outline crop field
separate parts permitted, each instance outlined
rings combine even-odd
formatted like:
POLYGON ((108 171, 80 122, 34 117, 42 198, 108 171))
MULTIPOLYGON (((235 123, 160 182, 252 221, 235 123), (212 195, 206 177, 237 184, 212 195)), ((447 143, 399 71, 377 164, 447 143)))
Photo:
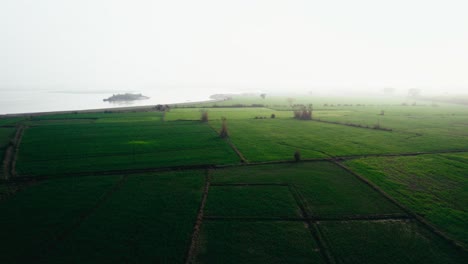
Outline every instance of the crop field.
POLYGON ((207 112, 210 120, 221 120, 223 117, 229 120, 234 119, 271 119, 271 115, 274 114, 275 118, 284 118, 291 119, 291 111, 276 111, 271 109, 265 108, 254 108, 248 107, 250 108, 176 108, 167 113, 165 119, 166 121, 187 120, 201 120, 201 114, 204 110, 207 112))
POLYGON ((205 175, 204 171, 185 171, 177 172, 130 176, 124 183, 95 213, 91 215, 62 242, 57 247, 53 253, 46 257, 46 263, 124 263, 128 262, 141 263, 183 263, 185 256, 186 250, 189 245, 194 222, 196 217, 202 194, 205 175))
POLYGON ((449 263, 462 263, 467 258, 462 253, 455 250, 443 240, 418 225, 412 221, 360 221, 338 222, 331 221, 325 222, 321 222, 319 226, 323 233, 326 241, 336 259, 337 263, 449 263))
POLYGON ((49 248, 66 232, 78 222, 81 216, 94 206, 103 194, 119 181, 120 176, 102 176, 100 177, 88 177, 57 179, 42 182, 33 185, 13 196, 7 198, 0 203, 0 224, 2 228, 2 237, 0 249, 0 263, 29 263, 46 253, 49 248))
POLYGON ((468 192, 468 180, 467 176, 468 168, 468 154, 461 154, 427 155, 411 157, 390 157, 368 158, 353 160, 346 163, 353 169, 363 175, 405 205, 454 237, 468 244, 468 192))
POLYGON ((217 221, 204 223, 200 240, 200 248, 195 263, 326 263, 323 259, 318 251, 317 245, 308 231, 301 222, 237 222, 229 221, 225 222, 217 221))
POLYGON ((210 164, 217 164, 236 163, 238 159, 233 151, 208 125, 194 122, 173 122, 163 123, 159 121, 153 122, 126 122, 83 124, 68 124, 37 126, 28 128, 24 135, 19 153, 17 170, 20 175, 37 175, 84 172, 163 167, 179 165, 210 164))
POLYGON ((0 224, 2 228, 0 247, 0 263, 359 263, 468 263, 468 108, 464 106, 403 98, 318 97, 311 95, 267 96, 263 99, 259 96, 234 96, 229 100, 171 105, 170 111, 160 112, 153 108, 92 112, 79 112, 0 118, 0 159, 7 164, 11 175, 0 180, 0 224), (312 120, 295 120, 293 112, 302 106, 313 105, 312 120), (5 149, 18 128, 18 151, 5 160, 5 149), (219 136, 223 121, 228 131, 227 139, 219 136), (204 110, 208 116, 208 122, 200 121, 204 110))

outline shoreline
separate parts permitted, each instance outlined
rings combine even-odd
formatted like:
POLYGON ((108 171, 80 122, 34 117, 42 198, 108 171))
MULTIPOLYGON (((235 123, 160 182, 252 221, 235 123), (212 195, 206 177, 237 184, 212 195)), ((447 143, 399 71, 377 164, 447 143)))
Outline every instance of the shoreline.
MULTIPOLYGON (((116 107, 106 108, 85 109, 79 110, 63 110, 55 111, 33 112, 18 113, 6 114, 0 114, 0 118, 15 117, 34 116, 38 116, 56 114, 63 114, 86 113, 94 113, 108 111, 122 112, 133 111, 152 110, 157 104, 151 104, 153 105, 135 106, 116 107)), ((187 105, 191 104, 210 103, 220 102, 225 100, 217 99, 209 99, 207 100, 198 101, 190 102, 177 103, 165 104, 158 104, 161 105, 169 105, 170 107, 187 105)))

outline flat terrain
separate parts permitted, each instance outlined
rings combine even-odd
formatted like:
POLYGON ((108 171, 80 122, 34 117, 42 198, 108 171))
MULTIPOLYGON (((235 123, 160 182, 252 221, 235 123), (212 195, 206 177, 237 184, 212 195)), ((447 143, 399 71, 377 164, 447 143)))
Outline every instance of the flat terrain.
POLYGON ((468 181, 468 110, 466 106, 437 103, 409 98, 319 97, 308 95, 268 96, 264 99, 257 96, 235 96, 229 100, 213 102, 173 105, 169 111, 161 112, 150 108, 121 112, 109 110, 93 113, 56 113, 0 118, 0 156, 3 161, 6 148, 19 126, 24 128, 17 154, 10 161, 17 174, 7 180, 0 181, 0 223, 3 235, 0 244, 0 263, 367 263, 466 263, 468 259, 468 181), (313 120, 295 120, 293 111, 311 104, 313 120), (218 136, 224 119, 229 135, 228 139, 218 136), (201 122, 202 112, 207 112, 209 122, 201 122), (301 161, 295 163, 293 154, 300 152, 301 161))

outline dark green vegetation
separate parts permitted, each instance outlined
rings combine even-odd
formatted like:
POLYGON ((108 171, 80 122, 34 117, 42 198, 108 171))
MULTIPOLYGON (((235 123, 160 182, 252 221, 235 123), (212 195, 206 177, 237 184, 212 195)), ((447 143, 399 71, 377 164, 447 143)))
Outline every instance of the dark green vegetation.
POLYGON ((101 177, 87 177, 60 179, 46 181, 32 185, 14 195, 7 198, 0 203, 0 224, 2 228, 2 240, 0 250, 0 263, 31 263, 48 252, 49 248, 53 246, 61 236, 80 221, 80 217, 88 212, 99 200, 121 177, 117 176, 103 176, 101 177))
POLYGON ((204 171, 184 171, 136 176, 130 176, 119 189, 77 228, 61 243, 57 246, 56 250, 45 259, 47 263, 180 263, 184 261, 186 250, 190 243, 190 238, 200 202, 204 179, 204 171))
POLYGON ((396 98, 319 98, 310 96, 278 97, 268 95, 264 98, 236 96, 231 100, 172 106, 170 111, 156 111, 153 107, 139 112, 117 112, 52 114, 0 119, 0 151, 2 155, 19 127, 25 128, 19 145, 18 160, 10 155, 13 173, 9 180, 0 182, 0 221, 3 236, 0 245, 0 263, 188 263, 426 263, 467 263, 468 139, 468 107, 396 98), (293 111, 312 104, 312 120, 294 120, 293 111), (225 117, 228 138, 218 135, 225 117), (301 156, 301 161, 293 161, 296 150, 301 156), (205 122, 201 120, 203 112, 207 112, 205 122))
POLYGON ((228 221, 226 222, 204 222, 202 229, 202 233, 200 239, 200 248, 195 263, 325 263, 318 250, 316 243, 302 222, 236 222, 228 221))
MULTIPOLYGON (((213 183, 286 183, 294 187, 295 191, 301 196, 306 210, 308 214, 319 217, 338 217, 361 215, 388 214, 397 214, 402 213, 400 209, 366 185, 344 170, 329 162, 314 162, 310 163, 294 163, 275 165, 264 165, 232 168, 217 170, 213 177, 213 183)), ((209 195, 208 200, 208 206, 213 197, 209 195)), ((250 206, 262 206, 255 202, 250 206)), ((242 198, 235 197, 233 203, 242 198)), ((258 188, 258 186, 246 187, 249 188, 258 188)), ((241 205, 248 201, 240 201, 241 205)), ((283 197, 288 198, 288 196, 282 195, 283 197)), ((214 189, 220 187, 211 187, 214 189)))
POLYGON ((234 217, 250 217, 255 216, 276 217, 296 217, 300 215, 299 209, 296 204, 294 199, 287 186, 262 185, 258 186, 213 186, 210 188, 209 197, 205 211, 205 215, 209 216, 234 217))
POLYGON ((372 222, 362 221, 351 221, 349 222, 323 222, 319 225, 330 248, 338 263, 435 263, 462 263, 467 258, 462 253, 456 250, 440 238, 411 221, 376 221, 372 222))
MULTIPOLYGON (((120 120, 116 114, 107 114, 113 118, 100 118, 89 114, 84 116, 90 118, 99 118, 88 124, 78 123, 63 124, 64 120, 56 117, 31 122, 23 137, 22 144, 19 154, 17 170, 20 175, 38 175, 137 169, 164 167, 179 165, 214 164, 235 163, 238 159, 232 150, 208 125, 195 122, 162 122, 158 112, 145 115, 134 115, 134 119, 128 115, 124 115, 120 120), (63 122, 59 124, 50 124, 51 120, 63 122)), ((84 119, 70 119, 65 122, 81 121, 84 119)))
POLYGON ((468 176, 468 154, 461 154, 427 155, 411 157, 387 157, 360 159, 349 161, 347 164, 356 171, 360 173, 405 205, 454 237, 468 244, 468 176))

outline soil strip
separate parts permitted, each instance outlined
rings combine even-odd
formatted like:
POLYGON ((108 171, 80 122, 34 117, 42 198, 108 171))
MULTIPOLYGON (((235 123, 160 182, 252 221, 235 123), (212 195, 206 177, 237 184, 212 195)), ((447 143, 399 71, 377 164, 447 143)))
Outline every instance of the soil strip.
POLYGON ((207 170, 205 178, 205 185, 203 193, 202 198, 198 212, 196 221, 194 226, 192 235, 191 239, 191 243, 187 252, 186 258, 185 262, 186 264, 193 263, 199 245, 198 245, 201 228, 204 218, 204 210, 206 203, 211 181, 210 177, 211 171, 207 170))

